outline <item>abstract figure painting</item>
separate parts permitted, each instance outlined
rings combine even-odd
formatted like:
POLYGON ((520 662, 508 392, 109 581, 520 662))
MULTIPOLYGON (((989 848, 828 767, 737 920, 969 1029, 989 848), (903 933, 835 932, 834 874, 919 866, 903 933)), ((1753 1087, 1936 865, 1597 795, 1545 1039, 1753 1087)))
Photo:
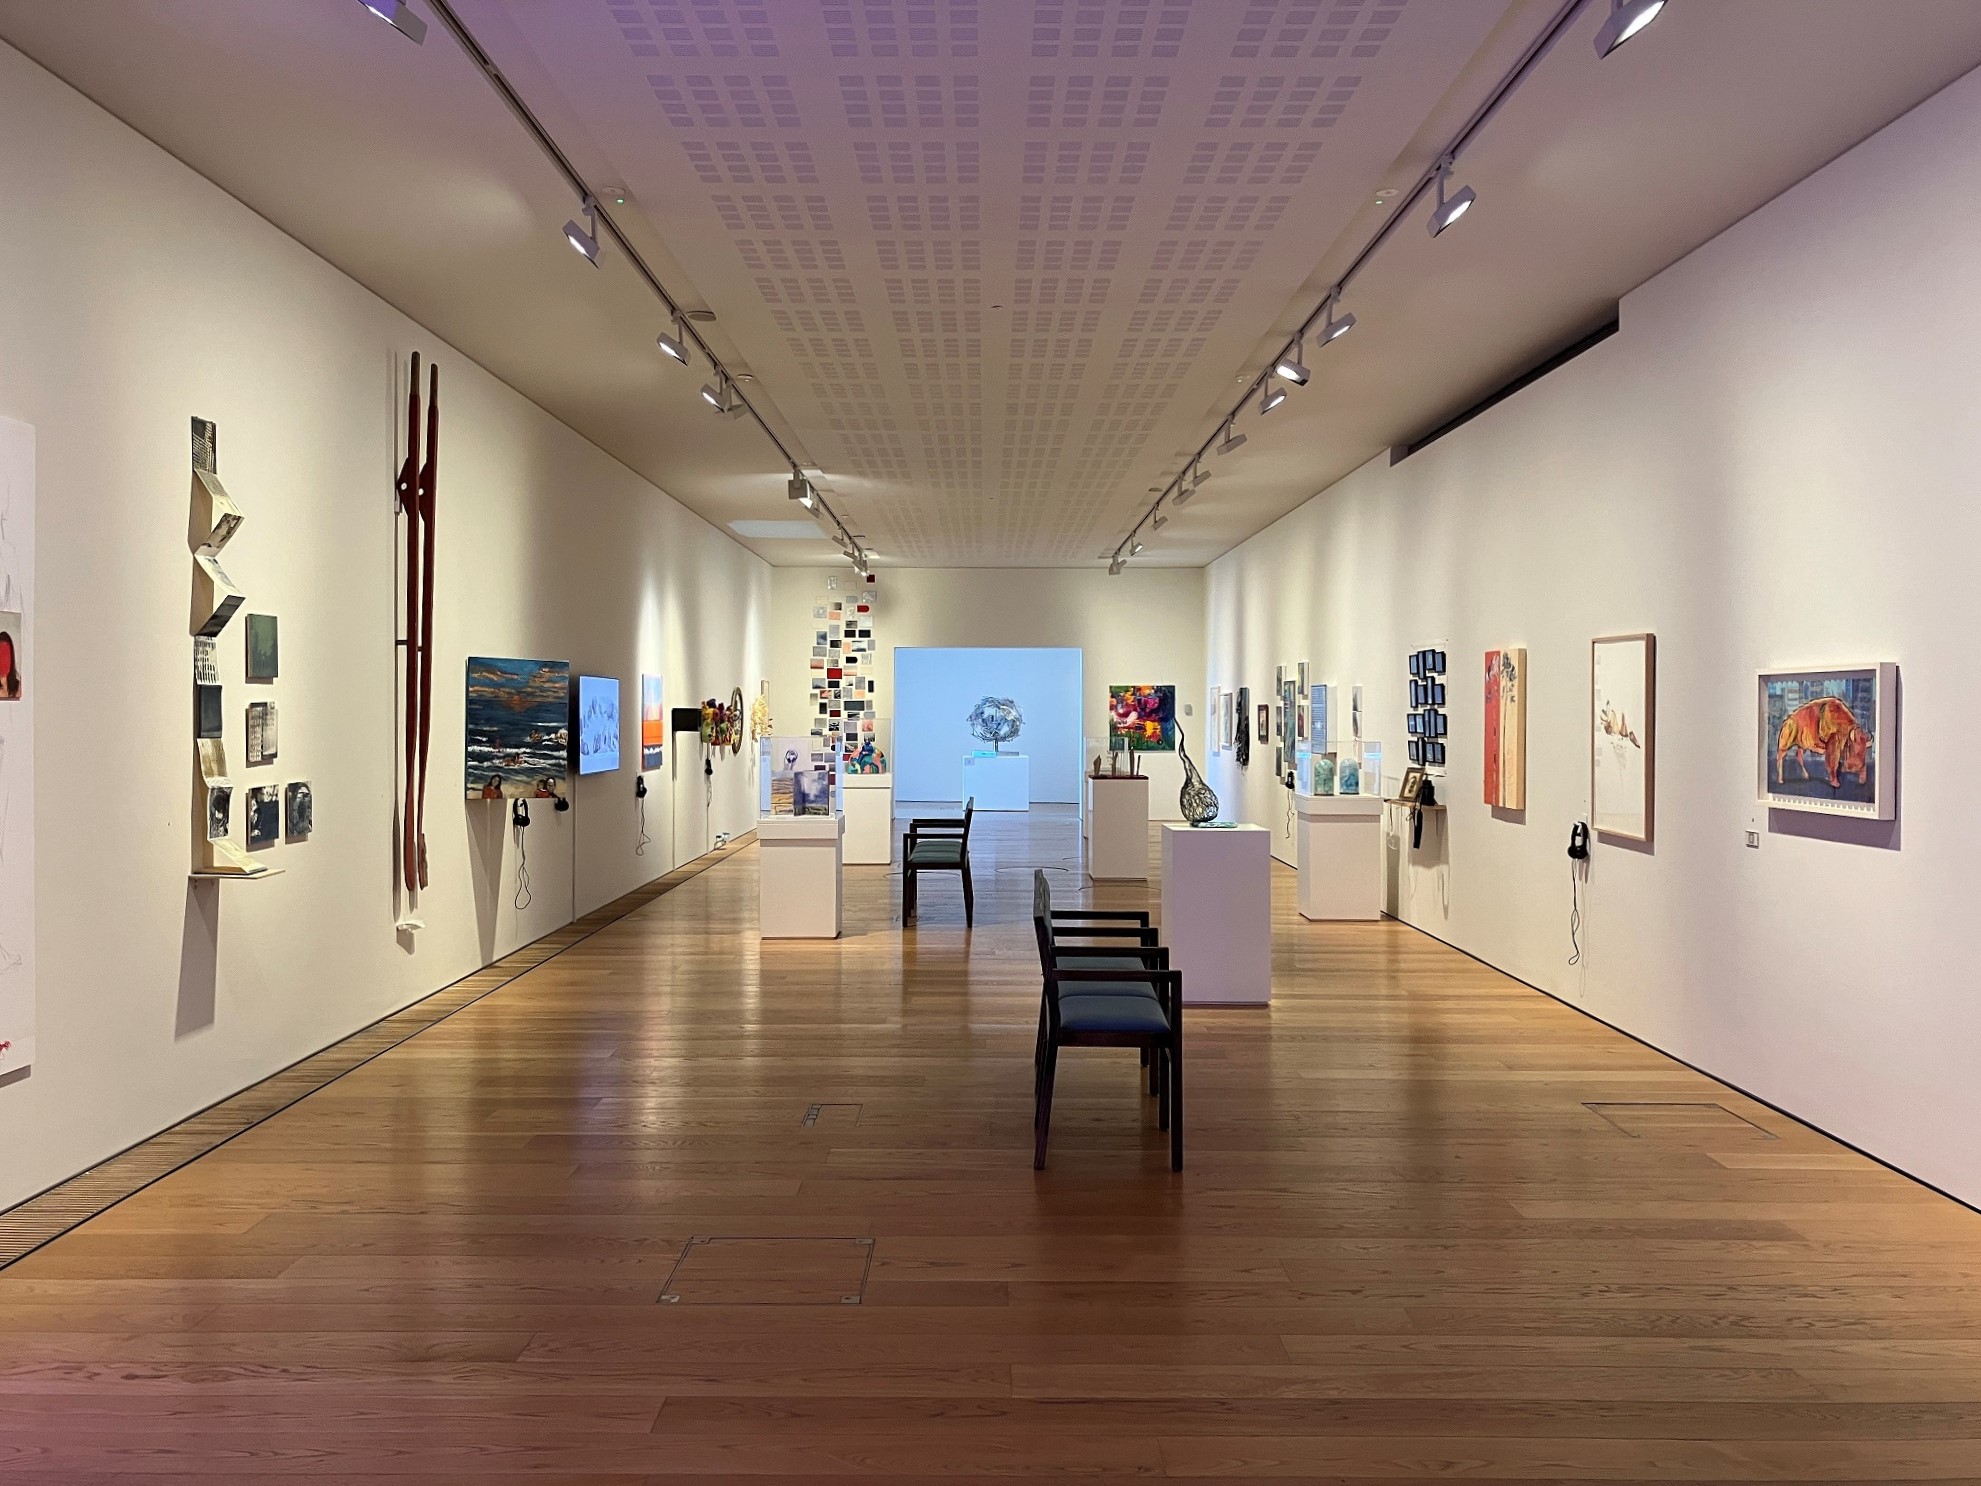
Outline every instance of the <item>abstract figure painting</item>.
POLYGON ((1249 766, 1251 735, 1251 707, 1249 687, 1240 687, 1237 692, 1234 748, 1239 766, 1249 766))
POLYGON ((1896 818, 1896 753, 1893 745, 1897 687, 1897 665, 1885 664, 1762 673, 1759 678, 1759 786, 1761 799, 1772 809, 1853 815, 1882 821, 1896 818))
POLYGON ((663 684, 660 675, 642 675, 641 726, 641 770, 654 770, 663 767, 667 719, 663 703, 663 684))
POLYGON ((278 623, 276 616, 251 613, 247 615, 246 678, 251 681, 273 681, 279 676, 278 623))
POLYGON ((34 705, 38 685, 29 630, 35 619, 35 433, 30 425, 0 416, 0 1075, 14 1074, 34 1063, 36 1028, 34 705))
POLYGON ((577 741, 577 769, 581 776, 618 770, 620 762, 620 684, 618 679, 580 675, 578 679, 575 703, 575 733, 577 741))
POLYGON ((1118 746, 1130 752, 1175 752, 1175 689, 1173 685, 1111 685, 1109 689, 1109 737, 1111 746, 1118 746))
POLYGON ((1525 810, 1526 654, 1524 647, 1485 651, 1484 662, 1484 801, 1491 807, 1508 810, 1525 810))
POLYGON ((1591 732, 1592 781, 1592 824, 1598 833, 1621 839, 1648 843, 1653 839, 1655 764, 1655 636, 1647 634, 1600 638, 1592 642, 1591 732))
POLYGON ((467 664, 465 750, 467 799, 565 798, 569 787, 569 667, 564 661, 471 657, 467 664))

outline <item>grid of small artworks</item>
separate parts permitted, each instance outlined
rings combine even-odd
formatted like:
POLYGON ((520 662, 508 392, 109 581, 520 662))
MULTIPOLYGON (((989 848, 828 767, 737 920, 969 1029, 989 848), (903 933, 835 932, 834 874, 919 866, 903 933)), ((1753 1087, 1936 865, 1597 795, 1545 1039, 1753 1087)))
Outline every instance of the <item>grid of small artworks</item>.
POLYGON ((1441 769, 1445 764, 1448 717, 1446 711, 1446 678, 1447 654, 1443 649, 1427 648, 1412 653, 1409 659, 1409 687, 1410 709, 1407 715, 1408 759, 1413 764, 1441 769))
POLYGON ((849 760, 875 731, 875 700, 873 606, 867 595, 851 598, 833 592, 814 607, 815 632, 810 662, 814 712, 811 734, 849 760))

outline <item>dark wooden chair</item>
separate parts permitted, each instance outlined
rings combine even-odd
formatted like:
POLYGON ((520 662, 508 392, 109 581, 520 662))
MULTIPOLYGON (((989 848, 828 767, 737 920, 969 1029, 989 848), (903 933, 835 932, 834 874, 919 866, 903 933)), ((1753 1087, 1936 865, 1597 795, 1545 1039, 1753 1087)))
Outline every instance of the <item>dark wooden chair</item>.
POLYGON ((903 925, 919 916, 919 874, 924 871, 951 871, 960 873, 967 926, 974 926, 974 895, 968 848, 974 810, 974 798, 970 798, 961 817, 912 818, 903 840, 903 925))
POLYGON ((1147 914, 1051 909, 1049 888, 1043 873, 1035 870, 1034 919, 1043 979, 1041 1018, 1035 1066, 1035 1169, 1044 1169, 1058 1053, 1062 1046, 1114 1046, 1139 1048, 1150 1071, 1152 1088, 1158 1099, 1158 1127, 1170 1131, 1172 1170, 1183 1169, 1182 982, 1147 923, 1147 914), (1076 945, 1068 939, 1134 937, 1133 945, 1076 945))

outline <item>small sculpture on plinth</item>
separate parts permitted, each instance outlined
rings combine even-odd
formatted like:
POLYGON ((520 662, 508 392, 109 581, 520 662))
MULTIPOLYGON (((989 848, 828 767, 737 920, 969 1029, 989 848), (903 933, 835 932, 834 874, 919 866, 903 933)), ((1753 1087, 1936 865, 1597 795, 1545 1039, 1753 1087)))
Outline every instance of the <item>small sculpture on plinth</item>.
POLYGON ((1179 795, 1179 808, 1185 820, 1193 827, 1201 827, 1216 821, 1220 804, 1215 794, 1202 778, 1187 751, 1184 730, 1180 720, 1175 723, 1178 751, 1185 773, 1185 779, 1179 795))
POLYGON ((992 743, 994 753, 1001 754, 1002 743, 1015 739, 1022 731, 1023 719, 1019 706, 1011 699, 986 696, 980 700, 967 719, 972 734, 979 740, 992 743))

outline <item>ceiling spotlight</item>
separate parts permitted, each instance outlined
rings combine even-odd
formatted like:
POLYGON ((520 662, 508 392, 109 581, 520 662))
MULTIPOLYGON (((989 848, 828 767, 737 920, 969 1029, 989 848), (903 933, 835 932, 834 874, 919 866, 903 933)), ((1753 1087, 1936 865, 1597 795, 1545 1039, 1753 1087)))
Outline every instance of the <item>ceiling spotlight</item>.
POLYGON ((1158 513, 1153 517, 1152 524, 1152 529, 1160 531, 1167 523, 1168 516, 1158 513))
POLYGON ((1452 172, 1454 162, 1450 156, 1439 162, 1436 178, 1436 204, 1428 222, 1429 235, 1436 237, 1462 217, 1476 203, 1476 192, 1469 185, 1448 197, 1446 188, 1452 172))
POLYGON ((816 503, 816 496, 808 480, 801 474, 794 473, 790 478, 787 489, 788 498, 797 502, 807 511, 813 510, 816 503))
POLYGON ((664 331, 657 337, 656 344, 660 351, 685 366, 691 363, 680 318, 677 312, 674 322, 672 335, 664 331))
POLYGON ((1665 0, 1612 0, 1611 12, 1598 31, 1595 40, 1595 50, 1599 58, 1606 57, 1649 25, 1661 13, 1665 0))
POLYGON ((1334 310, 1339 298, 1339 290, 1330 295, 1326 305, 1326 321, 1318 339, 1322 345, 1331 343, 1344 335, 1356 325, 1356 318, 1351 312, 1338 320, 1334 317, 1334 310))
POLYGON ((1285 388, 1273 385, 1269 375, 1261 390, 1260 415, 1268 414, 1286 401, 1288 395, 1285 388))
POLYGON ((1138 540, 1131 545, 1129 556, 1138 556, 1144 549, 1144 544, 1138 540))
POLYGON ((1225 427, 1225 437, 1217 446, 1217 452, 1221 455, 1230 455, 1247 441, 1247 435, 1235 431, 1232 419, 1228 418, 1225 427))
POLYGON ((586 196, 581 213, 590 229, 580 226, 576 220, 567 221, 564 227, 564 234, 568 242, 596 268, 599 264, 600 246, 597 234, 597 205, 594 198, 586 196))
POLYGON ((1274 371, 1281 377, 1297 386, 1304 386, 1308 383, 1310 375, 1308 368, 1303 364, 1304 350, 1304 332, 1297 336, 1292 348, 1275 363, 1274 371))
POLYGON ((406 0, 360 0, 365 8, 416 43, 423 43, 427 28, 426 23, 417 15, 412 12, 406 0))
POLYGON ((1124 568, 1124 560, 1118 554, 1110 561, 1107 571, 1109 576, 1119 575, 1124 568))
POLYGON ((1172 507, 1179 509, 1191 499, 1195 492, 1195 486, 1184 484, 1178 487, 1171 501, 1172 507))
POLYGON ((1198 465, 1192 477, 1193 485, 1200 486, 1212 477, 1212 472, 1198 465))

